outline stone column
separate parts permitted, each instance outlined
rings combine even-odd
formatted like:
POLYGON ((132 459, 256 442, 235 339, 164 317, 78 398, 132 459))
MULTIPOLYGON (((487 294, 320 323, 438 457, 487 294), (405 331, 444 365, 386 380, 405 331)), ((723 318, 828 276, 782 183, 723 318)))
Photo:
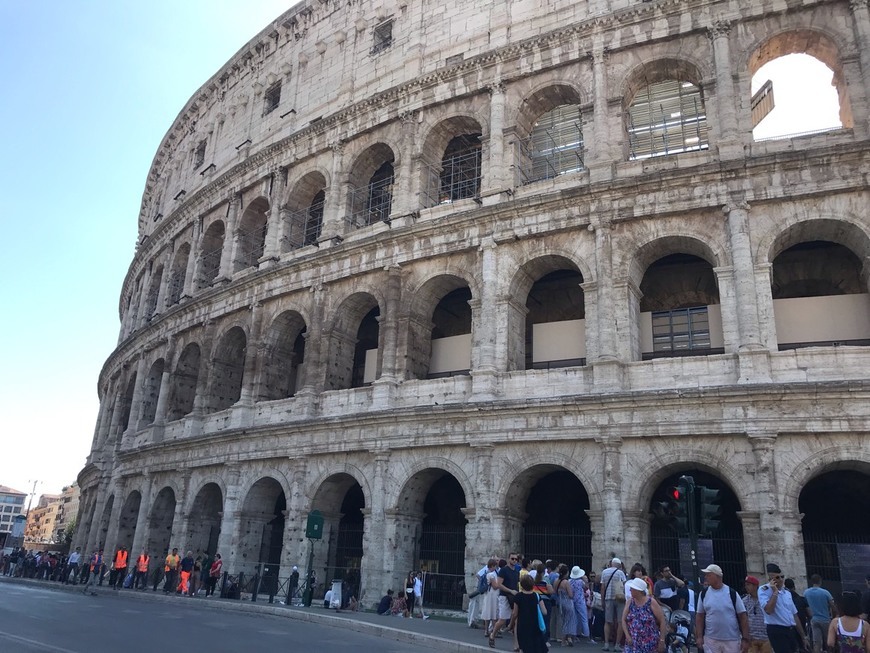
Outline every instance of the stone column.
POLYGON ((596 246, 595 253, 596 278, 594 303, 596 323, 594 332, 597 337, 594 347, 596 354, 594 361, 587 356, 587 362, 592 362, 594 383, 597 391, 604 392, 619 390, 622 386, 622 363, 619 356, 618 338, 619 334, 618 323, 615 308, 615 289, 613 281, 612 256, 612 232, 609 220, 602 220, 594 229, 596 246))
POLYGON ((510 187, 509 181, 510 177, 505 158, 504 137, 505 120, 506 86, 498 79, 487 88, 490 95, 490 129, 488 143, 487 171, 482 173, 480 194, 484 199, 485 204, 497 203, 500 198, 500 194, 510 187))
POLYGON ((237 405, 252 407, 256 399, 255 394, 256 371, 263 347, 261 337, 263 314, 263 302, 255 302, 250 306, 251 316, 250 321, 251 327, 246 349, 246 356, 244 364, 242 387, 237 405))
POLYGON ((610 563, 605 552, 609 553, 606 543, 604 528, 605 514, 603 510, 593 510, 589 509, 586 513, 590 520, 590 525, 592 538, 591 542, 592 550, 592 570, 600 570, 606 567, 610 563))
POLYGON ((765 563, 762 550, 761 516, 759 512, 749 511, 738 511, 737 515, 741 522, 743 530, 744 544, 744 552, 746 559, 747 572, 750 574, 760 578, 765 576, 765 563))
POLYGON ((120 440, 120 423, 122 411, 120 404, 120 376, 115 384, 115 390, 113 398, 113 407, 112 415, 108 432, 106 436, 105 444, 117 444, 120 440))
MULTIPOLYGON (((143 474, 143 480, 141 488, 141 501, 136 523, 133 541, 130 552, 130 562, 131 566, 143 548, 149 540, 149 521, 148 517, 150 512, 151 504, 151 489, 152 479, 149 473, 143 474)), ((155 552, 149 552, 149 555, 153 557, 155 552)))
POLYGON ((136 373, 136 378, 133 395, 131 403, 130 417, 128 421, 128 425, 124 435, 128 437, 140 429, 143 425, 141 424, 144 405, 143 397, 144 391, 144 378, 147 373, 146 366, 145 352, 140 352, 136 373))
POLYGON ((97 487, 94 499, 95 505, 88 532, 83 544, 85 553, 89 555, 95 551, 101 543, 102 540, 100 530, 102 517, 108 497, 109 478, 103 478, 97 487))
MULTIPOLYGON (((400 115, 402 126, 401 146, 402 150, 402 171, 395 183, 396 191, 393 201, 392 213, 398 216, 407 223, 414 219, 421 206, 420 196, 421 190, 420 186, 422 174, 421 161, 418 153, 417 134, 420 114, 416 111, 402 111, 400 115)), ((404 226, 401 221, 393 227, 404 226)))
POLYGON ((764 348, 770 351, 776 351, 778 347, 778 336, 776 330, 775 316, 772 292, 772 264, 766 262, 754 265, 754 276, 758 302, 758 312, 761 329, 760 335, 764 348))
POLYGON ((623 515, 620 486, 621 449, 622 443, 621 439, 607 436, 595 439, 602 449, 601 459, 603 524, 604 534, 602 540, 604 548, 602 559, 606 560, 614 555, 624 555, 625 543, 623 539, 623 515))
POLYGON ((139 288, 135 322, 134 323, 134 330, 137 330, 147 325, 151 316, 148 313, 148 302, 147 298, 152 274, 147 266, 141 277, 141 283, 139 288))
POLYGON ((738 138, 737 123, 737 113, 739 103, 734 90, 733 73, 735 69, 732 63, 730 49, 730 39, 731 23, 726 21, 716 21, 708 29, 708 36, 712 44, 716 79, 716 100, 720 140, 719 147, 721 157, 724 153, 728 159, 738 155, 742 156, 742 147, 735 147, 738 138))
POLYGON ((348 184, 343 166, 344 141, 338 140, 330 144, 332 152, 331 180, 326 196, 320 242, 328 241, 345 233, 345 226, 344 221, 347 208, 347 188, 348 184))
POLYGON ((221 517, 221 529, 218 541, 218 551, 222 556, 225 571, 230 571, 234 569, 241 509, 240 471, 237 465, 227 466, 224 475, 226 490, 221 517))
POLYGON ((860 59, 860 71, 854 71, 859 74, 848 75, 858 83, 849 85, 850 101, 852 108, 856 135, 865 136, 870 129, 870 107, 867 107, 867 99, 870 94, 870 43, 870 0, 849 0, 854 20, 854 30, 857 48, 860 59), (859 80, 864 80, 862 88, 859 80))
POLYGON ((108 566, 113 561, 118 535, 120 516, 126 497, 124 496, 125 484, 124 480, 119 478, 113 481, 113 492, 114 498, 110 517, 103 547, 105 552, 105 561, 108 566))
POLYGON ((740 350, 761 348, 757 303, 757 294, 754 281, 754 267, 752 257, 748 215, 750 208, 747 203, 725 205, 722 210, 727 217, 732 258, 734 270, 734 278, 740 350))
POLYGON ((324 316, 327 288, 322 284, 318 283, 310 287, 310 322, 307 326, 305 334, 305 349, 304 354, 305 360, 301 384, 301 388, 297 391, 296 396, 302 413, 308 415, 314 410, 317 396, 323 389, 326 375, 325 368, 326 344, 324 340, 326 336, 324 328, 324 316))
POLYGON ((176 502, 170 541, 170 548, 177 546, 181 555, 183 558, 189 542, 189 530, 188 526, 189 516, 185 509, 188 498, 188 489, 191 476, 191 471, 183 471, 180 475, 180 479, 179 496, 176 497, 176 502))
POLYGON ((108 427, 109 414, 110 412, 109 407, 111 403, 109 400, 110 396, 108 386, 103 391, 96 424, 92 441, 91 454, 95 454, 100 444, 105 431, 108 427))
POLYGON ((242 194, 238 191, 233 191, 228 200, 228 209, 226 219, 224 239, 218 276, 215 280, 215 283, 229 281, 232 275, 238 240, 236 232, 238 224, 241 207, 242 194))
POLYGON ((203 230, 202 217, 194 221, 192 238, 190 245, 190 253, 187 263, 181 299, 188 299, 192 297, 196 289, 196 279, 198 268, 197 262, 200 258, 202 254, 202 242, 203 230))
MULTIPOLYGON (((495 283, 484 283, 479 287, 480 297, 475 298, 470 302, 472 306, 472 346, 471 363, 474 394, 481 399, 494 397, 497 392, 496 383, 496 345, 498 324, 496 306, 495 283)), ((497 242, 491 237, 485 237, 479 247, 480 257, 480 278, 490 280, 498 279, 497 242)))
POLYGON ((398 321, 402 291, 402 268, 398 265, 391 265, 385 268, 387 274, 385 300, 385 310, 381 317, 380 326, 382 358, 380 381, 397 382, 400 376, 397 353, 398 343, 398 321))
POLYGON ((373 458, 370 505, 365 508, 364 517, 363 556, 361 564, 361 582, 363 590, 360 599, 368 605, 377 601, 383 591, 380 581, 388 576, 393 569, 393 560, 386 560, 384 544, 387 540, 386 504, 384 499, 386 495, 386 479, 390 462, 390 453, 386 451, 374 451, 373 458))
POLYGON ((156 427, 165 425, 168 408, 169 395, 171 390, 171 386, 172 374, 171 370, 175 358, 176 342, 175 338, 170 337, 168 343, 167 352, 164 358, 165 363, 161 379, 155 415, 154 426, 156 427))
POLYGON ((164 312, 168 307, 169 286, 170 284, 172 273, 171 267, 172 259, 168 254, 163 254, 164 261, 162 262, 163 270, 159 287, 155 311, 155 316, 164 312))
POLYGON ((650 560, 649 542, 650 538, 650 527, 649 516, 645 511, 635 510, 622 510, 622 516, 621 551, 623 555, 616 554, 623 560, 650 560))
POLYGON ((283 229, 282 210, 287 179, 287 167, 281 166, 272 172, 273 184, 270 206, 267 218, 267 229, 263 255, 258 261, 260 269, 267 269, 274 266, 279 259, 281 238, 283 229))
POLYGON ((734 268, 730 266, 717 266, 713 270, 719 294, 724 353, 735 353, 738 349, 740 340, 737 316, 739 310, 734 288, 734 268))
POLYGON ((306 537, 307 516, 309 511, 308 482, 305 472, 306 468, 306 458, 289 458, 287 475, 290 481, 290 491, 287 497, 287 513, 285 517, 285 528, 281 561, 284 576, 289 576, 293 565, 299 566, 300 582, 306 577, 307 555, 308 551, 306 537))
POLYGON ((602 43, 603 37, 599 34, 596 39, 597 43, 590 55, 592 60, 593 84, 593 134, 584 134, 584 142, 594 144, 584 156, 586 160, 586 166, 590 172, 590 179, 593 183, 610 180, 613 176, 613 162, 623 159, 621 153, 617 152, 612 144, 617 140, 610 137, 610 120, 608 99, 607 68, 608 52, 602 43))

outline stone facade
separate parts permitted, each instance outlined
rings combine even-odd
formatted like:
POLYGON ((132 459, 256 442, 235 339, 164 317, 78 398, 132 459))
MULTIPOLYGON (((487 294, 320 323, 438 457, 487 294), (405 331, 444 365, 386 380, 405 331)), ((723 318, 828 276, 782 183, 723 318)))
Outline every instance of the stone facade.
POLYGON ((870 134, 870 14, 866 0, 781 2, 590 0, 512 0, 461 2, 312 0, 277 18, 194 94, 166 135, 149 173, 139 218, 139 243, 120 297, 120 341, 99 375, 101 406, 89 460, 78 479, 82 495, 76 547, 219 548, 229 569, 252 571, 256 562, 305 565, 305 516, 315 508, 324 515, 326 538, 313 549, 318 570, 360 564, 364 594, 379 595, 423 559, 422 533, 464 520, 463 570, 469 574, 494 551, 523 548, 530 493, 552 473, 569 471, 585 492, 581 507, 589 526, 588 563, 599 569, 610 555, 650 561, 650 510, 662 482, 688 469, 715 475, 736 498, 748 570, 759 573, 771 558, 798 574, 805 568, 799 499, 809 481, 834 470, 868 471, 868 294, 870 134), (751 75, 767 60, 800 50, 831 66, 840 95, 842 127, 818 135, 753 142, 749 91, 751 75), (676 153, 635 149, 631 108, 668 82, 697 94, 695 118, 705 131, 676 153), (543 116, 562 106, 573 107, 582 142, 571 145, 580 163, 561 174, 528 176, 523 171, 554 163, 553 154, 530 153, 543 116), (708 324, 708 342, 680 351, 676 330, 656 332, 661 316, 674 320, 697 307, 708 324), (787 308, 833 318, 812 333, 788 318, 787 308), (336 562, 341 530, 362 538, 336 562), (434 516, 447 496, 460 497, 440 522, 434 516))

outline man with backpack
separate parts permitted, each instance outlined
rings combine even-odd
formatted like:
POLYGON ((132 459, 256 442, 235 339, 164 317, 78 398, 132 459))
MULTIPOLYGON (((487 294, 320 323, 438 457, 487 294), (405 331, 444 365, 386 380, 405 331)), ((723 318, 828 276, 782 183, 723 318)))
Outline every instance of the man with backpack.
POLYGON ((712 564, 702 570, 707 586, 698 595, 696 610, 695 639, 697 647, 708 653, 746 653, 750 642, 748 622, 745 606, 738 593, 723 582, 723 571, 718 565, 712 564))
POLYGON ((481 605, 484 597, 489 588, 486 576, 488 570, 486 564, 475 574, 475 589, 473 593, 470 597, 468 608, 468 615, 467 619, 469 628, 477 628, 476 622, 479 617, 481 605))

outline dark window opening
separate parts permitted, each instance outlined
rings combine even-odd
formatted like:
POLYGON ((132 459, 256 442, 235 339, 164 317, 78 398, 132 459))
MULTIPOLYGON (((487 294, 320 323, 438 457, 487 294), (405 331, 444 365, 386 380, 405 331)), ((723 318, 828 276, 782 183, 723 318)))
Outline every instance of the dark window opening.
POLYGON ((265 92, 264 99, 264 115, 269 113, 276 109, 280 103, 281 93, 281 83, 279 82, 274 84, 265 92))
POLYGON ((373 45, 371 50, 371 54, 376 54, 390 47, 393 42, 393 20, 389 20, 375 27, 373 35, 374 39, 373 45))

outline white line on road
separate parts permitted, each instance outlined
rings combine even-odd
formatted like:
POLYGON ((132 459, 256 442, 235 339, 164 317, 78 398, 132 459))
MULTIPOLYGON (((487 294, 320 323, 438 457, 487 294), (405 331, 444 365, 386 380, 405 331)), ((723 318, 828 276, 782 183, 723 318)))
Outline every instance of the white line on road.
POLYGON ((39 641, 13 635, 6 633, 0 632, 0 638, 4 638, 21 643, 23 643, 37 648, 37 650, 43 651, 47 651, 55 653, 78 653, 70 649, 53 646, 39 641))

